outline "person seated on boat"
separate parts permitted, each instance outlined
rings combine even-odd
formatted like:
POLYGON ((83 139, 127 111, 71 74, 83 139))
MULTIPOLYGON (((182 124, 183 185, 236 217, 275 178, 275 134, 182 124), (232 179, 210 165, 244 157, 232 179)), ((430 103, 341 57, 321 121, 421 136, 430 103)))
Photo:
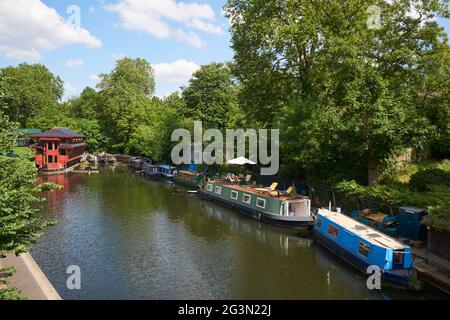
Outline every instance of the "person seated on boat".
POLYGON ((276 197, 282 196, 286 196, 291 195, 291 194, 294 190, 294 188, 295 187, 291 186, 285 191, 281 190, 276 190, 269 193, 273 196, 278 196, 276 197))
POLYGON ((231 174, 230 181, 234 184, 239 184, 240 181, 238 176, 237 176, 233 174, 231 174))

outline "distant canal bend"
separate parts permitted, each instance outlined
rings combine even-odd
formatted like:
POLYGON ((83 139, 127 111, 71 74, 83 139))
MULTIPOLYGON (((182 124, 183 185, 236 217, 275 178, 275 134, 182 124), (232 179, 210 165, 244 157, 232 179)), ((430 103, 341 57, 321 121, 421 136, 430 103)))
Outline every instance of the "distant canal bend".
POLYGON ((45 217, 58 220, 59 224, 48 228, 33 249, 32 254, 63 299, 410 299, 446 298, 429 287, 419 293, 393 290, 371 291, 366 289, 364 277, 308 239, 300 237, 294 232, 264 224, 189 194, 183 188, 164 182, 154 182, 127 172, 126 168, 119 166, 113 168, 105 168, 98 174, 91 175, 72 173, 65 176, 50 177, 46 178, 64 185, 65 189, 47 194, 48 199, 42 210, 45 217), (81 268, 81 290, 69 290, 66 285, 67 276, 66 271, 72 264, 81 268))

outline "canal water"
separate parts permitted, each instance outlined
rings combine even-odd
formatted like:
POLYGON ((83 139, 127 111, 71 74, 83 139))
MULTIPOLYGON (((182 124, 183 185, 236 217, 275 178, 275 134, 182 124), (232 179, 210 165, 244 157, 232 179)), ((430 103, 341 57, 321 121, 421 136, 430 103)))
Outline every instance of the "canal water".
POLYGON ((419 293, 386 289, 375 291, 366 289, 364 276, 342 262, 311 240, 300 236, 295 232, 262 223, 187 193, 187 190, 167 182, 154 182, 128 172, 126 167, 119 165, 113 168, 106 168, 97 174, 73 173, 66 175, 45 178, 65 186, 63 190, 46 193, 47 200, 42 209, 44 216, 59 222, 54 226, 47 228, 31 252, 33 256, 63 299, 414 299, 445 298, 430 287, 419 293), (68 290, 66 282, 69 276, 67 267, 77 265, 81 272, 81 289, 68 290))

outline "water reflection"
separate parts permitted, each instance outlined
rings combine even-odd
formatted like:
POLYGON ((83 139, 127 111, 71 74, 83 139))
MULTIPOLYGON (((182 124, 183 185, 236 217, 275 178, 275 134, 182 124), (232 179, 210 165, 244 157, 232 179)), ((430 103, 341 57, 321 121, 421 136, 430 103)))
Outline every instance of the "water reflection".
POLYGON ((170 183, 154 182, 127 172, 122 166, 104 169, 100 174, 74 174, 47 178, 64 185, 65 189, 48 193, 43 212, 46 217, 60 220, 57 225, 48 229, 33 250, 33 255, 63 298, 68 299, 118 298, 125 299, 346 299, 374 299, 411 297, 403 293, 396 294, 367 291, 363 277, 321 248, 312 243, 310 239, 300 237, 293 231, 277 228, 245 217, 233 211, 203 200, 170 183), (66 290, 66 268, 74 264, 80 266, 82 274, 82 290, 66 290))

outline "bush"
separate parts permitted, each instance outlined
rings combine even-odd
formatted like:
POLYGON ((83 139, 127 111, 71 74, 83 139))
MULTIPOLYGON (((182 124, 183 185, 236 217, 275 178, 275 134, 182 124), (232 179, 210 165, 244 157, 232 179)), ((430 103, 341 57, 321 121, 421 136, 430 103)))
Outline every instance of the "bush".
POLYGON ((444 135, 436 140, 432 145, 431 149, 432 153, 432 157, 436 159, 450 159, 450 135, 444 135))
POLYGON ((429 169, 416 172, 413 176, 412 174, 409 184, 410 189, 414 191, 422 192, 429 191, 431 186, 443 186, 450 187, 450 172, 438 168, 429 169))

